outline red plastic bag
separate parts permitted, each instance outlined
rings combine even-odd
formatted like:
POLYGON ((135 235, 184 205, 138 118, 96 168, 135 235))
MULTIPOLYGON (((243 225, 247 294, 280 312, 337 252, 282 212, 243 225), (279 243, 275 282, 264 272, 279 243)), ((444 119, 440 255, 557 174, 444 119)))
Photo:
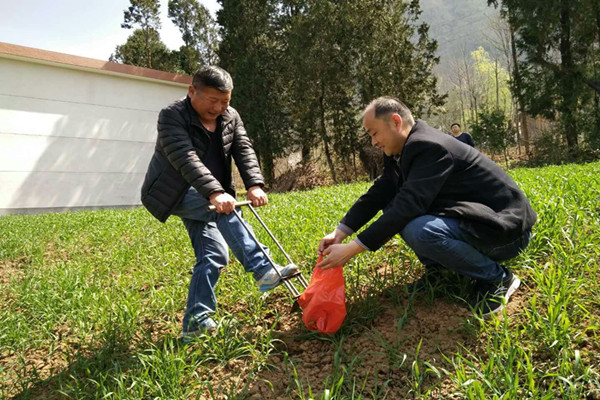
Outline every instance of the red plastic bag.
MULTIPOLYGON (((325 333, 335 333, 341 325, 346 315, 345 296, 345 288, 342 266, 324 270, 319 267, 315 267, 309 286, 298 299, 298 303, 303 310, 303 321, 309 330, 318 330, 325 333)), ((319 257, 317 264, 321 261, 323 257, 319 257)))

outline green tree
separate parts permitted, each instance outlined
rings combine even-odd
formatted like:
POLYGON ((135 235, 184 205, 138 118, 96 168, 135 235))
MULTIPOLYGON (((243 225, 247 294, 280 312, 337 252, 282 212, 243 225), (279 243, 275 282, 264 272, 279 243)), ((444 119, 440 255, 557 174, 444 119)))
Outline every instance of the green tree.
POLYGON ((124 21, 121 25, 122 28, 133 29, 137 26, 141 27, 144 30, 152 30, 150 29, 158 30, 161 26, 159 14, 160 4, 159 0, 130 0, 130 5, 127 10, 124 11, 124 21))
POLYGON ((337 1, 327 0, 284 1, 286 17, 286 49, 291 60, 289 78, 293 102, 291 112, 304 159, 310 155, 309 150, 318 144, 323 148, 333 179, 337 180, 334 164, 334 156, 340 159, 343 165, 355 165, 356 153, 361 154, 365 142, 360 126, 360 110, 375 97, 382 95, 396 95, 407 103, 417 115, 443 104, 443 96, 437 94, 435 78, 431 70, 438 60, 435 56, 436 43, 428 38, 428 25, 416 23, 420 12, 417 0, 407 3, 400 1, 381 2, 373 0, 337 1))
POLYGON ((476 73, 476 78, 481 86, 481 92, 482 98, 480 103, 483 109, 489 110, 493 109, 501 111, 506 115, 510 115, 512 102, 509 84, 509 76, 507 71, 499 65, 498 61, 491 59, 489 53, 481 46, 470 54, 474 62, 473 66, 476 73))
POLYGON ((196 0, 170 0, 168 4, 168 16, 181 32, 184 45, 180 47, 178 52, 181 69, 187 73, 192 74, 198 69, 200 65, 213 65, 217 63, 218 59, 216 54, 216 50, 218 46, 218 33, 216 23, 207 9, 196 0))
POLYGON ((590 68, 590 63, 598 63, 598 48, 600 44, 600 3, 596 0, 488 0, 488 4, 501 5, 502 14, 513 28, 515 35, 515 46, 520 55, 518 66, 520 73, 519 91, 529 112, 535 115, 542 115, 551 120, 558 114, 562 132, 566 140, 569 151, 574 152, 578 147, 578 135, 581 131, 579 109, 593 99, 594 92, 600 92, 600 82, 594 68, 590 68))
POLYGON ((508 169, 508 155, 507 151, 510 146, 515 144, 514 136, 514 129, 511 121, 507 119, 505 114, 499 110, 490 111, 479 113, 478 122, 471 126, 471 131, 474 141, 480 146, 488 149, 493 154, 503 154, 505 159, 506 166, 508 169))
POLYGON ((235 87, 234 105, 241 111, 266 174, 272 177, 272 157, 300 149, 303 162, 308 162, 314 154, 323 154, 334 181, 338 181, 340 168, 345 179, 355 176, 357 155, 365 144, 365 136, 360 126, 360 110, 374 98, 384 94, 398 96, 413 108, 416 115, 441 106, 444 97, 438 94, 432 69, 438 60, 435 55, 436 43, 429 38, 427 25, 418 23, 419 7, 418 1, 340 0, 221 0, 222 7, 217 19, 222 28, 219 54, 222 66, 233 74, 235 87))
MULTIPOLYGON (((418 21, 422 12, 418 1, 394 1, 382 2, 370 1, 362 1, 363 5, 356 16, 360 26, 355 33, 357 37, 356 66, 356 77, 358 84, 358 94, 361 108, 374 98, 383 95, 390 95, 398 97, 410 107, 416 118, 435 114, 444 103, 446 96, 437 92, 437 79, 433 73, 433 68, 440 61, 436 54, 437 42, 429 37, 429 25, 418 21)), ((358 151, 366 168, 373 160, 367 155, 374 153, 369 151, 368 137, 364 136, 358 151)))
POLYGON ((114 53, 110 56, 109 61, 144 67, 171 72, 178 72, 178 65, 172 54, 160 39, 158 32, 154 30, 148 32, 144 32, 140 29, 136 29, 129 37, 125 44, 117 46, 114 53), (151 63, 149 63, 148 53, 151 53, 151 63))
POLYGON ((221 33, 222 40, 218 52, 221 66, 231 73, 234 81, 234 93, 231 104, 240 112, 249 135, 252 140, 263 171, 268 182, 272 182, 275 176, 274 159, 283 155, 286 148, 289 125, 287 115, 287 104, 284 77, 281 71, 286 64, 281 48, 280 29, 275 23, 279 3, 275 0, 220 0, 222 7, 218 12, 217 19, 222 28, 221 33))
POLYGON ((406 103, 417 116, 430 112, 444 103, 445 97, 437 92, 437 80, 431 69, 440 61, 435 53, 437 48, 437 42, 429 37, 429 26, 425 23, 417 23, 421 13, 419 2, 387 1, 389 2, 367 1, 359 17, 362 23, 359 32, 361 49, 359 53, 358 74, 361 99, 363 104, 380 95, 395 95, 406 103))
POLYGON ((322 148, 334 182, 338 181, 335 165, 336 154, 342 161, 344 165, 355 165, 351 160, 357 140, 358 126, 357 116, 359 103, 355 97, 356 91, 356 64, 355 57, 357 50, 355 37, 352 33, 356 25, 358 13, 355 7, 360 6, 361 2, 318 0, 311 0, 303 3, 301 7, 295 2, 285 2, 286 52, 290 60, 287 72, 289 77, 291 97, 295 100, 289 105, 294 126, 295 142, 301 149, 304 164, 310 160, 311 150, 317 146, 322 148))
POLYGON ((160 23, 159 10, 160 4, 158 0, 130 0, 130 7, 124 11, 124 21, 121 27, 128 29, 135 29, 125 44, 116 47, 115 52, 110 57, 110 61, 167 71, 177 72, 177 67, 172 54, 161 40, 159 35, 160 23))

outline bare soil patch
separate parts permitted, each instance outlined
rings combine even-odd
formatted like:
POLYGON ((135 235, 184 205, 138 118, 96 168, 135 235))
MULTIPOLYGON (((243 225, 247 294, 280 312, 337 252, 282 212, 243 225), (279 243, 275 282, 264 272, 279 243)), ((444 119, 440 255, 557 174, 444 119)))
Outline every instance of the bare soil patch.
MULTIPOLYGON (((336 367, 345 369, 349 375, 355 377, 357 386, 361 387, 364 383, 364 393, 388 393, 388 398, 405 398, 409 396, 411 369, 419 346, 418 362, 428 361, 433 365, 447 367, 442 354, 452 354, 461 345, 468 345, 470 338, 461 329, 464 319, 469 316, 469 312, 457 305, 436 300, 433 304, 417 300, 412 306, 412 313, 402 325, 408 300, 399 305, 392 304, 390 300, 382 296, 381 300, 384 310, 374 321, 372 326, 365 326, 363 330, 345 339, 343 343, 344 360, 336 364, 334 357, 336 350, 336 344, 322 339, 304 340, 298 334, 298 327, 302 323, 298 316, 298 322, 291 325, 297 328, 282 332, 289 356, 305 389, 310 385, 314 393, 322 393, 325 379, 328 375, 334 375, 336 367)), ((287 393, 296 389, 293 380, 293 371, 277 368, 263 373, 259 376, 273 385, 258 380, 250 386, 250 392, 266 399, 279 399, 287 393)), ((272 362, 277 366, 278 355, 272 362)))
MULTIPOLYGON (((232 360, 225 367, 216 366, 209 370, 197 370, 200 380, 210 381, 214 388, 236 387, 240 390, 246 388, 249 399, 273 399, 296 398, 298 391, 296 376, 306 397, 310 386, 314 396, 318 397, 331 383, 331 377, 343 370, 346 381, 354 378, 357 388, 362 388, 363 398, 371 398, 376 394, 392 399, 413 398, 415 379, 412 369, 415 360, 422 376, 421 389, 431 387, 433 398, 445 398, 455 390, 454 383, 442 374, 439 378, 434 374, 426 372, 425 361, 437 368, 452 368, 443 355, 450 356, 462 347, 475 350, 478 340, 468 329, 464 329, 465 321, 472 315, 468 310, 457 304, 450 303, 445 299, 437 299, 432 302, 425 299, 417 299, 411 306, 408 299, 398 303, 382 294, 378 300, 383 310, 369 326, 354 326, 351 333, 342 342, 342 356, 336 359, 336 350, 339 342, 327 335, 311 334, 304 328, 300 313, 288 313, 278 319, 277 334, 284 344, 281 352, 267 358, 271 367, 252 372, 249 363, 243 360, 232 360), (406 307, 410 307, 410 311, 406 314, 406 307)), ((277 302, 279 309, 290 309, 289 300, 279 298, 277 302)), ((257 327, 247 327, 247 333, 256 332, 257 327)), ((215 394, 218 399, 226 399, 226 394, 215 394)), ((508 312, 518 311, 518 304, 508 312)), ((207 390, 206 397, 211 398, 207 390)), ((202 384, 196 387, 201 390, 202 384)))
MULTIPOLYGON (((418 366, 421 376, 420 390, 432 389, 430 398, 449 398, 456 390, 454 382, 443 374, 439 375, 426 371, 431 365, 439 370, 453 368, 443 355, 450 356, 462 348, 477 354, 486 349, 480 348, 485 337, 474 333, 467 324, 471 314, 467 309, 444 298, 430 299, 418 296, 413 302, 406 298, 380 294, 377 303, 381 310, 370 323, 362 326, 353 321, 344 339, 309 332, 303 326, 300 313, 291 313, 291 300, 282 293, 271 297, 272 307, 281 311, 280 315, 266 314, 263 318, 268 326, 275 325, 274 332, 281 344, 267 359, 266 365, 257 366, 251 358, 232 359, 224 365, 216 363, 200 365, 195 374, 181 384, 194 388, 194 399, 199 390, 203 399, 225 399, 232 394, 241 392, 250 399, 278 399, 297 398, 299 384, 307 397, 309 386, 317 399, 323 391, 332 386, 332 377, 344 375, 345 383, 352 385, 352 379, 364 399, 386 396, 390 399, 416 398, 415 388, 418 379, 414 373, 414 365, 418 366), (208 393, 210 383, 213 394, 208 393)), ((52 349, 36 349, 20 355, 6 352, 0 355, 0 364, 15 374, 35 375, 47 381, 36 384, 29 393, 32 398, 57 398, 56 387, 58 380, 52 377, 61 374, 64 378, 73 367, 73 355, 77 353, 91 361, 99 349, 83 348, 67 326, 60 326, 54 330, 59 339, 52 349)), ((160 323, 161 317, 140 321, 147 339, 159 344, 168 335, 178 334, 168 322, 160 323)), ((527 295, 519 292, 508 305, 508 315, 518 314, 527 300, 527 295)), ((264 335, 264 326, 246 325, 241 332, 246 337, 264 335)), ((238 309, 229 310, 235 314, 248 312, 242 304, 238 309)), ((136 352, 136 343, 130 343, 125 352, 136 352)), ((17 375, 13 375, 4 384, 16 381, 17 375)), ((20 389, 9 392, 18 397, 20 389)))
POLYGON ((19 277, 23 275, 23 270, 24 266, 30 262, 30 258, 26 256, 22 256, 16 259, 0 260, 0 285, 5 285, 10 283, 14 279, 19 277))
POLYGON ((302 166, 302 165, 288 171, 277 177, 270 188, 271 192, 281 193, 296 190, 306 190, 315 188, 316 187, 333 185, 333 181, 331 177, 327 172, 320 170, 317 164, 313 163, 309 163, 308 165, 302 166))

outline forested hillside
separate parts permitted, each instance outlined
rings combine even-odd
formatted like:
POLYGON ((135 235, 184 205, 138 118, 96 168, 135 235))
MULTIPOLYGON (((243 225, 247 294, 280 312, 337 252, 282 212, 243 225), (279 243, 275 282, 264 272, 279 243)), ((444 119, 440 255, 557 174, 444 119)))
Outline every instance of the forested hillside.
MULTIPOLYGON (((430 37, 438 41, 438 49, 437 53, 440 57, 440 63, 435 71, 443 77, 451 72, 451 64, 458 59, 482 46, 493 54, 496 50, 489 47, 490 21, 499 18, 499 12, 493 7, 488 7, 486 0, 459 0, 455 1, 437 0, 421 0, 420 4, 422 9, 421 20, 427 23, 430 27, 430 37)), ((442 79, 442 83, 446 80, 442 79)))

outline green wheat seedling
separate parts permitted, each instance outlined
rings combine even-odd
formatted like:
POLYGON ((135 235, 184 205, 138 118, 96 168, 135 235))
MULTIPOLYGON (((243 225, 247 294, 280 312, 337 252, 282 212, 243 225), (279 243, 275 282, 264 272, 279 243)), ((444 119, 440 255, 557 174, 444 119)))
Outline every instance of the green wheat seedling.
MULTIPOLYGON (((423 346, 404 351, 390 344, 382 345, 393 367, 407 375, 404 384, 360 367, 361 361, 373 355, 373 349, 340 345, 376 333, 376 321, 388 307, 400 312, 392 324, 399 329, 408 329, 411 299, 404 285, 419 276, 423 266, 398 236, 376 253, 363 253, 344 268, 348 314, 342 327, 330 340, 332 352, 331 372, 317 383, 293 372, 285 353, 288 346, 315 339, 319 334, 305 331, 299 316, 290 315, 291 301, 284 286, 262 295, 251 278, 235 260, 226 267, 217 288, 219 307, 214 319, 220 322, 217 331, 185 346, 179 339, 189 280, 195 260, 186 230, 175 217, 161 225, 142 208, 0 217, 0 399, 82 398, 89 399, 187 399, 201 397, 252 399, 260 395, 250 381, 279 380, 286 384, 273 385, 274 397, 285 399, 383 399, 401 384, 402 392, 419 399, 435 398, 437 389, 461 399, 582 399, 598 397, 600 386, 600 274, 600 162, 583 165, 567 165, 509 171, 513 178, 526 193, 539 217, 529 246, 524 253, 507 263, 524 282, 503 314, 495 318, 464 318, 451 332, 462 332, 464 339, 445 358, 444 370, 428 356, 423 346), (214 379, 210 376, 229 376, 234 365, 252 377, 242 382, 214 379)), ((353 202, 368 189, 370 183, 358 183, 269 196, 269 205, 257 211, 306 277, 310 277, 319 240, 333 229, 353 202)), ((437 301, 461 303, 444 287, 423 296, 435 314, 437 301)), ((260 239, 271 246, 270 240, 251 216, 247 217, 260 239)), ((271 245, 276 260, 284 262, 271 245)))

